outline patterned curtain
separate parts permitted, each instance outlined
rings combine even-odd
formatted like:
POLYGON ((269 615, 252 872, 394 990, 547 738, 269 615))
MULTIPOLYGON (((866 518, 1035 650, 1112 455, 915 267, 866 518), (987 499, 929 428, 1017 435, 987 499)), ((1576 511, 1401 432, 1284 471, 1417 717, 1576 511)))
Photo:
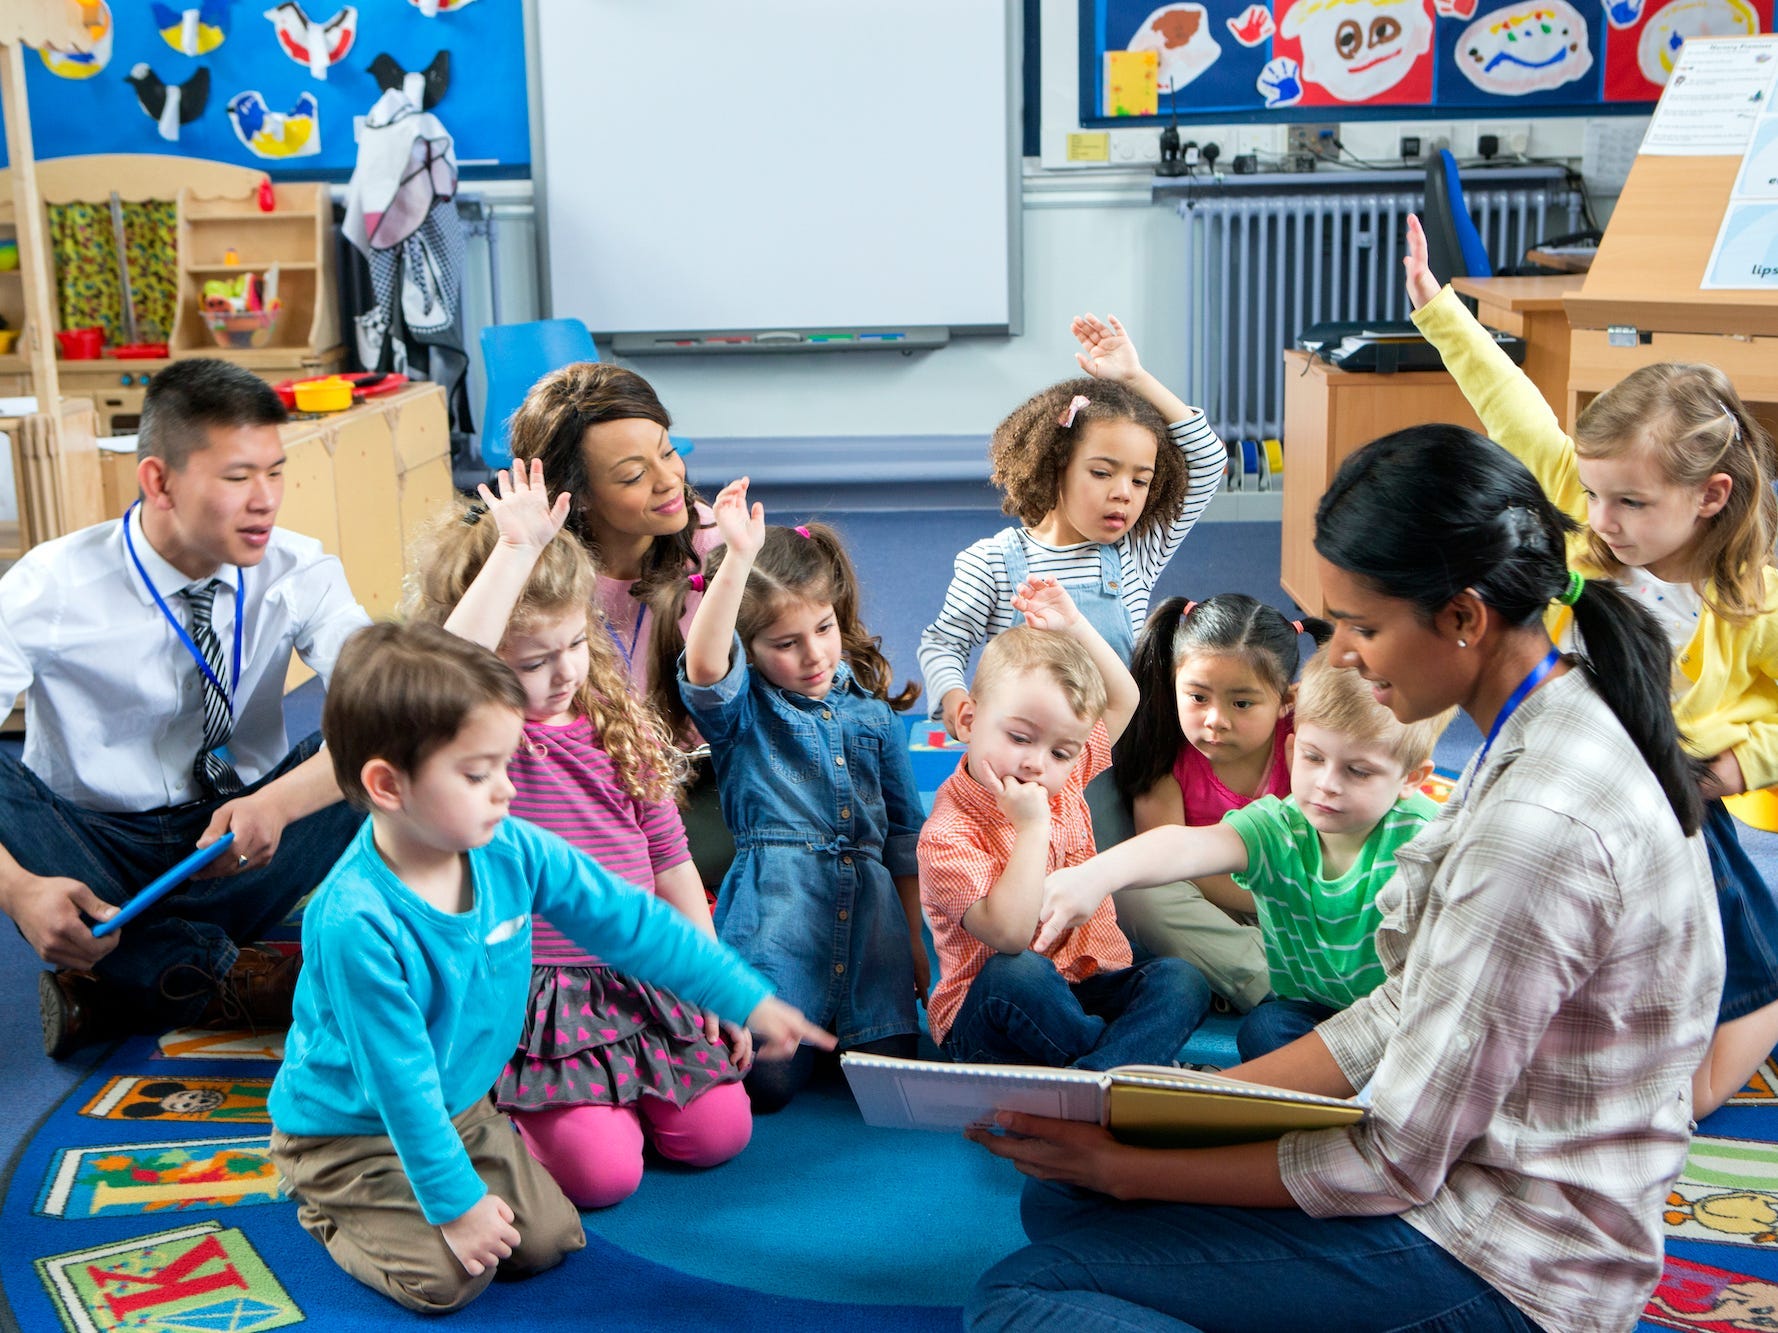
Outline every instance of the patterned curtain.
MULTIPOLYGON (((49 205, 50 238, 57 282, 61 327, 70 328, 103 325, 108 343, 123 343, 122 297, 113 227, 108 203, 77 202, 49 205)), ((176 204, 170 200, 123 203, 125 237, 138 342, 165 341, 173 327, 177 292, 176 247, 176 204)))

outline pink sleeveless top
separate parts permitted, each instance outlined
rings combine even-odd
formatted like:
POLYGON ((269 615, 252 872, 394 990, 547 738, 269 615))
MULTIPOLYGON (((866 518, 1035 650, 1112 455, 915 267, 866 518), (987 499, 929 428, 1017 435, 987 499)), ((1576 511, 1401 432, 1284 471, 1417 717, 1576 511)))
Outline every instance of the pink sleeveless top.
POLYGON ((1286 713, 1279 717, 1273 737, 1271 759, 1262 789, 1254 794, 1237 794, 1218 779, 1210 762, 1190 743, 1181 744, 1172 773, 1181 789, 1186 826, 1201 826, 1219 823, 1226 812, 1244 807, 1262 796, 1288 797, 1291 791, 1285 741, 1292 733, 1292 714, 1286 713))

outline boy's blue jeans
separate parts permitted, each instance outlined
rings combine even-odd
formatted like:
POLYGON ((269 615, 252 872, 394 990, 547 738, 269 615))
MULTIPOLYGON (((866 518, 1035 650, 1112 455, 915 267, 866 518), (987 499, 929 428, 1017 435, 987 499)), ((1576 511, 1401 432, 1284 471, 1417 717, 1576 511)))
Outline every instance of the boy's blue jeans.
MULTIPOLYGON (((322 880, 355 834, 364 815, 340 801, 284 828, 274 859, 265 867, 229 876, 189 880, 120 931, 119 944, 95 968, 96 975, 120 992, 117 1008, 141 1029, 192 1023, 204 1011, 214 989, 207 979, 224 976, 233 965, 240 943, 257 939, 322 880)), ((23 868, 34 875, 67 877, 86 883, 101 900, 118 905, 192 851, 222 799, 138 814, 88 811, 56 795, 11 753, 0 751, 0 841, 23 868)), ((278 767, 247 789, 249 795, 311 757, 321 745, 318 732, 301 741, 278 767)))
POLYGON ((1033 1180, 1026 1183, 1020 1212, 1032 1244, 1000 1261, 979 1280, 965 1311, 969 1330, 1016 1330, 1020 1333, 1093 1333, 1097 1330, 1242 1333, 1294 1329, 1443 1333, 1536 1333, 1539 1327, 1473 1271, 1397 1217, 1312 1218, 1296 1210, 1118 1202, 1089 1191, 1033 1180))
POLYGON ((1236 1033, 1236 1044, 1241 1060, 1245 1062, 1283 1047, 1314 1030, 1319 1023, 1333 1016, 1338 1010, 1312 1001, 1271 996, 1254 1007, 1243 1019, 1236 1033))
POLYGON ((942 1047, 951 1060, 979 1063, 1017 1063, 1102 1070, 1125 1064, 1171 1064, 1209 1007, 1212 990, 1193 965, 1172 957, 1155 958, 1128 968, 1099 973, 1079 982, 1067 982, 1047 956, 1028 950, 1016 955, 992 954, 970 986, 942 1047))

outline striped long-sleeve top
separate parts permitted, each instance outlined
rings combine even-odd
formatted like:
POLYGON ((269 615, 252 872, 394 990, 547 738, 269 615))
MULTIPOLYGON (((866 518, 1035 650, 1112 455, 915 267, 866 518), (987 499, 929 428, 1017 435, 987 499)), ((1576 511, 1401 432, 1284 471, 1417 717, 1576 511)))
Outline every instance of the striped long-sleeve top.
MULTIPOLYGON (((999 533, 972 544, 956 557, 953 578, 938 616, 921 634, 919 658, 932 717, 942 716, 942 700, 949 690, 968 687, 967 668, 972 653, 990 638, 1020 622, 1011 604, 1013 590, 999 533)), ((1169 426, 1170 436, 1183 453, 1188 475, 1185 501, 1174 520, 1112 543, 1121 568, 1120 593, 1135 635, 1146 620, 1154 583, 1221 485, 1227 457, 1226 447, 1201 412, 1169 426)), ((1057 548, 1044 543, 1018 528, 1031 577, 1051 577, 1062 583, 1097 579, 1100 568, 1100 544, 1091 541, 1057 548)))

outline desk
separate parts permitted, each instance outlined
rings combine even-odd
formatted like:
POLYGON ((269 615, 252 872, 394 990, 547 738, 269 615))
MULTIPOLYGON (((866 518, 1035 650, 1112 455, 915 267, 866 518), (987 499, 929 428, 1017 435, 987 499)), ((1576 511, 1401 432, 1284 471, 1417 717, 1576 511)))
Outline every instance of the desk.
POLYGON ((1548 249, 1531 249, 1526 252, 1526 262, 1554 269, 1565 274, 1584 274, 1589 271, 1597 253, 1597 248, 1593 246, 1574 246, 1548 249))
MULTIPOLYGON (((1566 410, 1570 359, 1570 329, 1563 301, 1566 294, 1578 291, 1584 282, 1584 274, 1568 273, 1551 276, 1484 278, 1458 277, 1451 282, 1457 293, 1475 299, 1481 323, 1526 340, 1527 348, 1523 369, 1545 399, 1560 416, 1566 410)), ((1565 418, 1571 428, 1573 418, 1565 418)))
POLYGON ((1283 352, 1285 364, 1284 450, 1285 464, 1280 583, 1304 611, 1319 615, 1325 611, 1312 543, 1314 512, 1340 461, 1373 439, 1409 426, 1432 422, 1452 422, 1479 431, 1481 425, 1453 379, 1446 372, 1352 373, 1339 370, 1297 349, 1283 352))

